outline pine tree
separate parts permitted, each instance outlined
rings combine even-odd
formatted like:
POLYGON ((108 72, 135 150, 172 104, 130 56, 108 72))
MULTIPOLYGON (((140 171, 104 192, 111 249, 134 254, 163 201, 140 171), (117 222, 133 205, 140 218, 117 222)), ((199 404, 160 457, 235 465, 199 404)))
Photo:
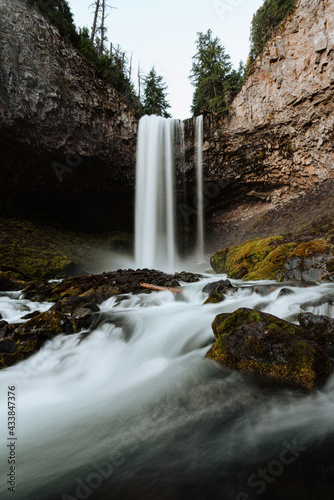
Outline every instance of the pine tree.
POLYGON ((69 42, 77 48, 79 43, 79 36, 76 30, 74 22, 72 13, 68 3, 66 0, 34 0, 34 4, 38 9, 40 13, 54 25, 58 28, 60 34, 65 40, 69 42))
POLYGON ((232 69, 232 65, 230 61, 230 56, 227 54, 218 37, 213 38, 211 29, 204 33, 197 33, 197 38, 196 43, 197 51, 193 59, 192 69, 189 77, 195 88, 191 110, 193 115, 196 116, 206 110, 221 115, 226 113, 235 96, 240 89, 243 81, 244 68, 242 64, 238 70, 232 69))
POLYGON ((262 51, 266 42, 274 35, 277 27, 287 15, 291 13, 296 3, 296 0, 265 0, 263 5, 257 10, 252 19, 250 41, 251 42, 250 55, 250 62, 253 62, 255 59, 262 51))
POLYGON ((154 115, 162 116, 166 118, 170 118, 172 116, 166 110, 171 107, 166 99, 167 93, 166 94, 167 85, 163 83, 163 77, 156 74, 156 70, 153 66, 149 73, 145 79, 144 87, 143 106, 143 113, 149 115, 156 114, 154 115))

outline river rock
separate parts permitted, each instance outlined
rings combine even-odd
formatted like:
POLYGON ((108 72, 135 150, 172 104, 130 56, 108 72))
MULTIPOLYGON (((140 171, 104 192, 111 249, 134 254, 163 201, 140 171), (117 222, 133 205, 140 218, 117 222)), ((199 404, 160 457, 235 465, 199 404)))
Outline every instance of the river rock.
POLYGON ((332 363, 327 353, 307 330, 269 314, 245 308, 241 308, 232 313, 219 314, 212 323, 213 331, 217 340, 212 346, 206 356, 231 368, 259 375, 276 383, 310 390, 315 388, 327 378, 332 370, 332 363))
POLYGON ((89 308, 83 307, 79 307, 73 312, 72 317, 77 320, 79 328, 83 328, 86 329, 91 327, 93 323, 94 319, 92 312, 89 308))
POLYGON ((22 335, 33 334, 50 338, 55 335, 62 333, 76 333, 79 329, 76 319, 53 310, 51 310, 35 316, 19 327, 19 333, 22 335))
POLYGON ((202 292, 210 294, 209 296, 203 304, 217 303, 222 302, 225 298, 225 294, 229 292, 235 293, 236 288, 234 287, 228 279, 224 280, 221 280, 214 282, 208 284, 203 287, 202 292))
POLYGON ((198 274, 187 273, 185 274, 179 273, 172 275, 160 271, 145 269, 140 269, 136 270, 128 269, 94 275, 70 278, 65 280, 60 283, 53 283, 43 282, 29 284, 23 291, 24 297, 33 300, 43 301, 47 300, 58 303, 54 306, 54 309, 71 313, 74 308, 81 306, 86 307, 90 303, 99 304, 111 297, 115 295, 130 293, 138 294, 141 293, 151 293, 152 291, 141 287, 141 283, 145 283, 159 286, 170 287, 180 287, 180 281, 196 282, 202 277, 198 274))
POLYGON ((320 343, 334 345, 334 319, 327 316, 321 315, 315 315, 309 312, 306 313, 302 313, 298 315, 298 320, 301 326, 309 331, 316 336, 320 343))

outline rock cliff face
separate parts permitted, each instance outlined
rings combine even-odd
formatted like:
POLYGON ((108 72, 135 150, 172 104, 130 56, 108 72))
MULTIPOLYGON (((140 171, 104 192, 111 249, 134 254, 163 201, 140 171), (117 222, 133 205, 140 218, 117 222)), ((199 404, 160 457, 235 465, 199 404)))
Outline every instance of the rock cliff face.
MULTIPOLYGON (((304 212, 299 211, 299 218, 310 217, 315 206, 314 202, 323 189, 329 194, 333 188, 334 170, 334 153, 333 149, 334 133, 334 3, 330 0, 300 0, 291 16, 285 20, 274 38, 268 42, 263 52, 256 61, 241 91, 233 103, 228 117, 218 123, 207 115, 204 124, 204 167, 206 182, 211 187, 212 197, 208 196, 208 210, 207 217, 209 232, 221 238, 225 246, 258 236, 277 234, 277 226, 287 214, 283 230, 293 230, 296 222, 291 211, 294 201, 305 195, 304 212), (272 218, 275 224, 263 228, 263 220, 272 218), (309 192, 313 202, 308 204, 309 192)), ((185 125, 189 176, 192 153, 193 122, 188 120, 185 125)))
POLYGON ((137 120, 132 109, 122 100, 115 90, 101 79, 98 73, 79 53, 63 42, 56 29, 22 0, 0 0, 0 143, 1 157, 0 176, 1 194, 0 209, 2 215, 15 215, 37 219, 50 223, 56 222, 71 227, 89 230, 131 229, 133 216, 136 134, 137 130, 137 120))

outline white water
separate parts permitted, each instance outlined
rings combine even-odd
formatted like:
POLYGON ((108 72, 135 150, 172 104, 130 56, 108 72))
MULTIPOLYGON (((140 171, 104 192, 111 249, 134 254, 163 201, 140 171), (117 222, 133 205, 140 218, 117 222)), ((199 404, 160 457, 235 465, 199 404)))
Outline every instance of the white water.
MULTIPOLYGON (((135 229, 135 267, 140 268, 147 267, 173 272, 180 267, 180 260, 177 249, 176 238, 177 231, 176 222, 176 205, 175 192, 176 170, 181 174, 181 183, 185 199, 187 188, 185 181, 184 163, 184 124, 179 120, 167 119, 153 115, 144 117, 140 120, 138 134, 136 176, 135 229)), ((204 232, 203 199, 202 149, 203 135, 203 116, 196 118, 195 133, 195 156, 196 192, 197 234, 195 257, 197 263, 204 263, 204 232)))
POLYGON ((197 185, 197 253, 197 257, 198 261, 204 261, 204 222, 203 199, 203 164, 202 166, 203 158, 202 150, 203 144, 203 116, 201 115, 196 118, 196 163, 197 185))
POLYGON ((174 180, 174 152, 175 130, 181 130, 176 126, 176 120, 168 119, 156 116, 144 116, 139 122, 137 153, 136 180, 135 241, 135 261, 137 267, 160 268, 175 269, 176 254, 175 231, 174 180))
MULTIPOLYGON (((1 482, 0 493, 1 499, 49 500, 79 498, 152 500, 194 498, 234 499, 247 485, 247 474, 244 478, 240 471, 249 464, 260 462, 265 467, 267 457, 279 455, 285 442, 296 440, 299 446, 305 447, 334 438, 334 379, 333 375, 321 390, 305 395, 288 390, 275 391, 262 388, 256 381, 240 373, 226 369, 204 357, 214 339, 210 324, 218 313, 231 312, 240 307, 257 308, 291 320, 301 311, 303 304, 333 293, 334 285, 324 285, 301 289, 293 287, 294 294, 278 298, 280 287, 263 297, 253 291, 250 282, 220 304, 201 306, 207 295, 200 291, 206 283, 223 278, 209 276, 199 283, 186 285, 181 296, 166 292, 124 297, 123 302, 111 297, 101 307, 106 320, 84 340, 81 335, 59 336, 48 342, 36 355, 0 373, 0 420, 2 427, 0 459, 1 477, 5 478, 8 471, 6 443, 7 401, 7 386, 16 386, 17 437, 17 490, 15 495, 8 492, 5 480, 1 482), (185 493, 184 486, 193 487, 193 495, 185 493), (224 477, 233 477, 227 486, 224 477)), ((10 320, 18 319, 18 298, 8 296, 0 304, 0 312, 10 320)), ((275 498, 312 498, 331 499, 331 493, 322 492, 320 497, 283 495, 275 498)), ((35 309, 36 305, 22 300, 23 309, 35 309)), ((299 485, 308 478, 295 477, 299 485)))

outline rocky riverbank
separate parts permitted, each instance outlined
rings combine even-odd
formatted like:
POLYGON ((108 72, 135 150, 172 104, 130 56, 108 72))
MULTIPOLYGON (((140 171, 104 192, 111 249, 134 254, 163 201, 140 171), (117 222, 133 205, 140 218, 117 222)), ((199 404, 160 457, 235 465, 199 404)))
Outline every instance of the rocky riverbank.
POLYGON ((236 246, 218 250, 212 257, 210 261, 212 267, 218 273, 227 273, 230 278, 252 280, 271 279, 281 281, 295 280, 300 281, 334 281, 334 234, 332 230, 326 238, 313 239, 309 240, 304 237, 295 237, 288 235, 262 239, 255 239, 236 246))
MULTIPOLYGON (((199 275, 184 272, 171 275, 162 272, 145 269, 143 270, 121 270, 114 272, 70 278, 59 283, 42 281, 32 282, 25 286, 22 292, 24 298, 39 302, 51 302, 50 309, 42 314, 36 310, 27 316, 23 316, 18 324, 9 324, 0 318, 0 368, 5 368, 34 354, 48 340, 59 334, 73 334, 84 330, 88 332, 100 322, 104 321, 99 312, 99 304, 111 297, 117 296, 120 301, 126 294, 151 293, 152 290, 141 287, 142 283, 158 286, 169 287, 179 287, 181 282, 195 282, 201 279, 199 275)), ((17 285, 18 281, 8 281, 17 285)))

